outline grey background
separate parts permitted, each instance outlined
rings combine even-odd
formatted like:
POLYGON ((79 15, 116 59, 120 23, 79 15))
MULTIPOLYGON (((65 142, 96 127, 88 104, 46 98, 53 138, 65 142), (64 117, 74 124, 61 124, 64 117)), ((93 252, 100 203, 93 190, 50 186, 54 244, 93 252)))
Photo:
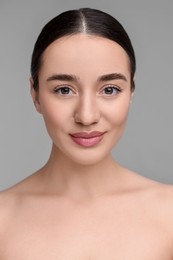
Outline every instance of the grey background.
POLYGON ((173 66, 173 54, 172 50, 173 42, 173 0, 156 1, 122 0, 91 1, 87 0, 83 1, 76 0, 72 1, 43 0, 27 1, 0 0, 0 115, 0 191, 18 182, 38 169, 47 161, 50 151, 51 143, 44 126, 42 118, 35 110, 31 100, 29 89, 30 63, 31 55, 35 41, 42 27, 52 18, 63 11, 83 7, 91 7, 100 9, 111 14, 121 22, 127 31, 132 41, 136 54, 137 61, 136 90, 126 130, 124 136, 113 153, 114 157, 123 165, 141 174, 150 178, 161 182, 173 184, 173 88, 172 84, 173 66))

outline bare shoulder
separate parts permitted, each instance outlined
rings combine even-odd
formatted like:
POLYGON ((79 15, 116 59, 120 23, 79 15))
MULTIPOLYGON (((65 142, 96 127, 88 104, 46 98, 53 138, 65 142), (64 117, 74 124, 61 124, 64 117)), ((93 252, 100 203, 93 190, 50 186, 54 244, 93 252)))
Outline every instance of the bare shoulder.
POLYGON ((153 197, 161 202, 163 200, 165 203, 165 199, 169 202, 173 201, 173 184, 167 184, 159 182, 155 180, 150 179, 137 173, 125 168, 123 168, 126 173, 125 178, 128 179, 128 184, 130 184, 130 186, 136 188, 142 192, 143 190, 143 194, 146 195, 152 195, 153 197))
POLYGON ((166 227, 168 228, 169 232, 172 232, 172 239, 173 237, 173 185, 169 184, 165 184, 142 176, 136 173, 132 172, 131 171, 132 181, 134 183, 136 182, 135 186, 137 187, 137 191, 135 192, 135 196, 140 198, 139 199, 140 203, 141 202, 143 207, 144 207, 150 212, 154 219, 155 218, 160 219, 160 223, 161 223, 166 227))
POLYGON ((0 192, 0 229, 1 227, 2 222, 6 221, 11 214, 14 209, 15 209, 19 199, 18 192, 16 191, 15 193, 15 188, 13 191, 13 188, 10 188, 0 192))
POLYGON ((173 211, 173 184, 167 184, 156 181, 145 177, 138 174, 134 172, 130 172, 135 176, 132 180, 134 182, 135 177, 136 179, 137 187, 139 187, 139 188, 146 199, 147 199, 151 198, 148 201, 149 204, 153 202, 157 205, 157 202, 160 207, 162 206, 166 208, 171 211, 173 211))
POLYGON ((172 246, 173 240, 173 185, 164 184, 160 184, 160 183, 156 185, 154 192, 153 207, 160 220, 160 226, 164 227, 165 230, 167 230, 167 234, 169 234, 171 239, 171 247, 173 250, 172 246))
POLYGON ((11 190, 3 190, 5 191, 1 191, 0 194, 0 220, 1 222, 3 218, 6 217, 8 216, 6 215, 8 210, 8 209, 13 208, 16 200, 15 198, 10 191, 11 190))
POLYGON ((172 230, 173 228, 173 185, 168 184, 156 183, 155 190, 154 189, 155 200, 156 206, 160 208, 162 210, 162 214, 166 216, 171 222, 172 224, 172 230))
POLYGON ((30 192, 34 191, 34 189, 38 182, 38 174, 36 173, 34 173, 20 182, 0 192, 0 232, 3 225, 4 221, 8 222, 9 217, 12 217, 14 214, 15 216, 15 211, 18 210, 19 207, 22 203, 24 197, 30 192))
POLYGON ((1 247, 6 236, 7 236, 8 230, 8 224, 11 223, 11 218, 13 218, 15 217, 16 201, 16 197, 12 195, 9 191, 3 191, 1 192, 0 193, 0 251, 1 253, 3 248, 1 248, 1 247))
MULTIPOLYGON (((168 212, 172 214, 172 222, 173 220, 173 185, 169 184, 166 184, 151 180, 149 180, 149 194, 151 194, 151 198, 155 204, 157 206, 163 210, 165 210, 165 213, 168 213, 168 212)), ((168 215, 169 218, 169 213, 168 215)), ((149 201, 148 203, 150 203, 149 201)))
POLYGON ((27 196, 28 192, 34 184, 36 179, 34 174, 33 174, 20 182, 0 192, 0 252, 2 253, 3 249, 2 246, 5 240, 8 240, 8 238, 10 230, 10 226, 13 222, 18 214, 21 208, 25 203, 25 197, 27 196))

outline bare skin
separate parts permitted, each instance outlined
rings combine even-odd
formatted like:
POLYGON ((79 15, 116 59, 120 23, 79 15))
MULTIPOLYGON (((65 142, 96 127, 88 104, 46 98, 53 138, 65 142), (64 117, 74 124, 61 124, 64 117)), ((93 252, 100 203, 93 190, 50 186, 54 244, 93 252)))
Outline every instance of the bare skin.
POLYGON ((70 259, 79 260, 89 259, 93 260, 97 259, 102 260, 112 259, 155 260, 173 260, 173 187, 161 184, 151 181, 133 173, 126 169, 118 167, 118 172, 122 174, 117 183, 116 173, 109 191, 104 194, 89 195, 82 198, 77 193, 75 198, 70 193, 66 194, 62 192, 52 193, 48 192, 44 178, 45 173, 43 169, 16 186, 0 194, 0 200, 1 215, 0 219, 0 259, 5 260, 9 260, 13 259, 20 260, 40 259, 41 260, 54 259, 66 260, 70 259))
POLYGON ((20 183, 0 193, 0 260, 48 260, 97 260, 173 260, 173 187, 147 179, 121 166, 111 158, 111 150, 117 144, 124 130, 132 98, 129 59, 125 51, 115 42, 99 37, 80 34, 57 40, 46 49, 39 75, 39 92, 35 91, 31 80, 31 94, 35 105, 38 112, 43 115, 47 129, 53 143, 51 155, 47 163, 43 168, 20 183), (104 133, 103 138, 99 143, 86 147, 86 139, 79 145, 71 138, 71 134, 85 131, 89 133, 96 130, 104 133))

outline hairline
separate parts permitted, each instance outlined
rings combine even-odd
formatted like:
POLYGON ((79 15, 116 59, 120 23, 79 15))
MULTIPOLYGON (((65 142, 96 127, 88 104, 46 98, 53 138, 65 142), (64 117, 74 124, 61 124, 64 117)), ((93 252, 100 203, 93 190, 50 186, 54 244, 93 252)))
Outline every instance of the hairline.
MULTIPOLYGON (((117 44, 123 49, 126 54, 128 61, 128 67, 131 77, 132 77, 131 72, 132 74, 131 61, 130 63, 130 58, 126 50, 117 42, 108 38, 107 38, 95 33, 91 33, 86 31, 80 31, 82 32, 78 31, 80 32, 76 32, 69 34, 64 35, 58 38, 53 41, 45 48, 40 57, 40 64, 38 72, 38 86, 39 84, 39 75, 42 65, 43 67, 44 60, 44 56, 46 51, 51 45, 56 44, 54 43, 63 39, 72 37, 76 35, 84 35, 89 37, 89 36, 93 37, 91 36, 98 38, 102 38, 113 42, 117 44)), ((134 79, 130 79, 132 80, 134 79)))

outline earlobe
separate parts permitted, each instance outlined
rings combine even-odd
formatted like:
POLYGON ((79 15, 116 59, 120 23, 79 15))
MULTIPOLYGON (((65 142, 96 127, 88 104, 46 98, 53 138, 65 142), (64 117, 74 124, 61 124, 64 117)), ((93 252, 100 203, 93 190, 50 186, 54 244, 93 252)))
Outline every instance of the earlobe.
POLYGON ((133 81, 134 87, 131 93, 130 105, 132 103, 135 90, 135 85, 136 73, 133 78, 133 81))
POLYGON ((133 100, 134 92, 134 90, 131 94, 130 103, 131 104, 133 100))
POLYGON ((30 91, 33 102, 37 111, 41 114, 42 113, 41 110, 39 99, 39 95, 38 91, 35 90, 33 84, 33 80, 31 76, 30 81, 30 91))

